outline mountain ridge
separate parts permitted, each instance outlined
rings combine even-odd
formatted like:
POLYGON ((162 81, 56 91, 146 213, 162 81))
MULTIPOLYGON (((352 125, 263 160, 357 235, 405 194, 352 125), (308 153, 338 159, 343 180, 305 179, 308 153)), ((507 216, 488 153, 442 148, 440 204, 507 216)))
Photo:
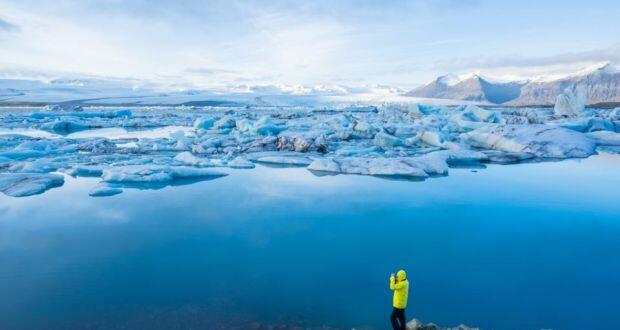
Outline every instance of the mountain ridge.
POLYGON ((611 65, 607 64, 592 71, 579 75, 575 75, 548 81, 531 80, 527 81, 494 82, 475 74, 470 77, 456 82, 451 79, 451 84, 447 84, 445 77, 455 75, 443 75, 427 84, 414 89, 404 94, 406 96, 473 101, 488 104, 515 106, 549 106, 554 104, 556 99, 566 88, 574 85, 583 87, 587 91, 588 97, 588 104, 611 104, 620 102, 620 72, 611 65))

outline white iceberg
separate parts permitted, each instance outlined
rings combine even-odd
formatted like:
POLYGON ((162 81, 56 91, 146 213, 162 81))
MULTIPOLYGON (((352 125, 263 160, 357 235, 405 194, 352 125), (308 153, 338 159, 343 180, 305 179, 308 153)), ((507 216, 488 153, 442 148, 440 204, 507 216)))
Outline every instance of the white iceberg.
POLYGON ((200 158, 195 156, 190 152, 184 152, 180 153, 174 157, 174 160, 184 164, 189 165, 200 167, 204 167, 213 166, 213 165, 208 159, 200 158))
POLYGON ((314 160, 308 167, 308 170, 320 172, 334 173, 353 174, 381 176, 403 177, 416 178, 425 178, 429 176, 423 169, 410 164, 401 159, 395 158, 365 158, 352 157, 348 158, 322 158, 314 160))
POLYGON ((227 166, 231 168, 240 169, 250 169, 255 168, 255 164, 242 157, 236 157, 236 158, 232 160, 227 162, 227 166))
POLYGON ((582 114, 586 105, 588 96, 586 91, 583 87, 574 85, 565 89, 564 92, 557 96, 556 101, 554 108, 554 113, 559 116, 569 116, 567 117, 577 116, 582 114))
POLYGON ((461 138, 467 143, 476 148, 491 149, 509 152, 524 152, 533 154, 538 157, 545 158, 582 158, 587 157, 595 153, 595 144, 589 137, 584 134, 564 128, 555 126, 537 125, 506 125, 504 126, 488 126, 480 128, 470 132, 461 134, 461 138))
POLYGON ((179 179, 192 178, 215 178, 225 176, 228 174, 221 172, 208 169, 183 166, 142 165, 131 165, 126 166, 114 167, 105 169, 101 177, 104 182, 117 183, 156 183, 171 182, 179 179))

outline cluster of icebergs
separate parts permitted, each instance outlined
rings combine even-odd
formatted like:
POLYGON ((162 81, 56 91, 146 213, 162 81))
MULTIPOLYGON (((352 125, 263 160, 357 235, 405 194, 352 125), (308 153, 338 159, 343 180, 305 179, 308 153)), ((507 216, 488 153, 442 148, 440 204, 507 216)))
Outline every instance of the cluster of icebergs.
POLYGON ((101 178, 100 182, 91 192, 91 196, 107 196, 120 193, 126 188, 143 185, 161 187, 185 180, 205 180, 230 175, 230 169, 252 169, 257 164, 305 167, 317 175, 342 173, 416 179, 449 174, 449 167, 467 164, 496 163, 505 164, 525 161, 588 157, 602 148, 611 152, 618 152, 620 145, 620 109, 583 109, 578 91, 566 90, 555 109, 533 108, 481 108, 474 105, 449 107, 389 103, 377 106, 317 107, 163 107, 123 109, 98 107, 62 109, 58 107, 34 108, 7 108, 0 110, 0 191, 10 196, 29 196, 63 185, 65 175, 101 178))

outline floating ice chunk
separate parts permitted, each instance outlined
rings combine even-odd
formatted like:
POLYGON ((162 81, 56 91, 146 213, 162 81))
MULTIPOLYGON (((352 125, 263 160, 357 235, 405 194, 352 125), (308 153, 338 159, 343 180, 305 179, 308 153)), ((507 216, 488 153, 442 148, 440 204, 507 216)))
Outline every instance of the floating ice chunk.
POLYGON ((69 133, 87 129, 88 127, 80 123, 74 121, 62 120, 50 122, 42 125, 41 128, 58 134, 67 134, 69 133))
POLYGON ((187 136, 183 130, 177 130, 179 131, 171 132, 170 134, 170 138, 177 141, 174 148, 177 150, 186 150, 190 149, 191 139, 189 136, 187 136))
POLYGON ((99 184, 89 191, 89 195, 93 197, 104 197, 111 196, 119 194, 120 194, 124 191, 121 188, 113 187, 106 184, 99 184))
POLYGON ((255 167, 255 165, 254 164, 243 157, 236 157, 236 158, 228 162, 227 161, 227 166, 232 168, 243 169, 251 169, 255 167))
POLYGON ((0 176, 0 191, 9 196, 16 197, 24 197, 42 193, 52 188, 62 186, 64 183, 64 179, 63 175, 53 174, 17 173, 2 173, 0 176))
POLYGON ((326 150, 324 143, 323 137, 326 132, 323 130, 310 130, 308 131, 285 131, 280 134, 275 141, 277 150, 284 151, 292 151, 301 152, 318 151, 322 152, 326 150))
POLYGON ((374 134, 377 130, 375 127, 368 123, 364 121, 358 121, 353 125, 353 130, 358 132, 363 133, 366 135, 370 135, 374 134))
POLYGON ((415 140, 418 140, 428 145, 437 147, 445 149, 452 149, 461 147, 457 143, 450 141, 446 134, 436 131, 427 130, 420 133, 415 137, 415 140))
POLYGON ((268 164, 282 165, 301 166, 307 166, 311 164, 312 160, 307 157, 283 156, 268 156, 264 157, 261 157, 256 160, 258 162, 268 164))
POLYGON ((215 171, 208 169, 180 166, 144 165, 132 165, 111 168, 103 170, 102 178, 104 182, 125 183, 155 183, 170 182, 178 179, 191 178, 214 178, 226 176, 226 173, 215 171))
POLYGON ((15 162, 10 165, 8 169, 10 172, 33 173, 47 173, 55 171, 62 165, 60 164, 41 159, 38 159, 34 161, 19 162, 15 162))
POLYGON ((75 177, 99 177, 102 175, 103 171, 103 167, 99 166, 78 165, 71 168, 65 171, 68 175, 75 177))
POLYGON ((614 123, 610 120, 599 118, 590 118, 574 121, 571 117, 570 121, 565 121, 557 123, 559 126, 581 132, 609 131, 615 131, 615 127, 614 123))
POLYGON ((474 121, 490 123, 502 123, 502 119, 500 114, 498 112, 486 110, 479 107, 475 105, 468 105, 462 113, 464 118, 471 120, 469 121, 474 121))
POLYGON ((214 125, 215 121, 213 118, 207 117, 200 117, 202 118, 197 118, 194 122, 194 123, 193 127, 196 129, 205 129, 205 130, 210 128, 214 125))
POLYGON ((578 158, 587 157, 595 153, 595 143, 584 134, 560 127, 540 125, 507 125, 505 126, 489 126, 480 128, 470 132, 461 134, 462 139, 474 147, 499 150, 509 152, 527 152, 543 158, 578 158))
POLYGON ((582 87, 573 85, 564 90, 564 92, 557 96, 556 101, 554 108, 554 113, 559 116, 577 116, 583 113, 588 98, 586 90, 582 87))
POLYGON ((201 167, 213 166, 209 160, 208 159, 200 158, 195 156, 190 152, 185 151, 187 152, 182 152, 175 156, 174 159, 175 160, 181 163, 188 165, 196 166, 201 167))
POLYGON ((274 136, 287 128, 284 126, 279 126, 274 124, 269 116, 264 116, 257 121, 257 122, 252 125, 251 132, 260 135, 265 135, 274 136))
POLYGON ((213 127, 217 129, 226 129, 233 128, 236 126, 236 122, 234 118, 231 116, 226 116, 216 121, 213 125, 213 127))
POLYGON ((423 169, 410 164, 399 158, 362 158, 353 157, 349 158, 342 158, 338 159, 332 158, 320 158, 313 161, 307 168, 312 171, 334 173, 357 174, 365 175, 386 176, 402 177, 421 178, 429 177, 423 169))
POLYGON ((483 126, 490 124, 503 124, 504 121, 499 113, 497 112, 486 110, 474 105, 468 105, 463 111, 456 114, 452 116, 452 121, 456 123, 460 128, 465 129, 476 129, 483 126))
POLYGON ((615 146, 620 146, 620 134, 615 132, 607 131, 594 131, 596 132, 587 133, 586 135, 593 139, 598 145, 615 146))
POLYGON ((236 127, 239 131, 243 132, 247 132, 251 130, 253 126, 252 122, 249 120, 244 118, 236 121, 236 127))
POLYGON ((376 146, 383 147, 391 147, 402 146, 404 142, 400 139, 392 135, 386 133, 380 132, 375 135, 374 139, 374 143, 376 146))

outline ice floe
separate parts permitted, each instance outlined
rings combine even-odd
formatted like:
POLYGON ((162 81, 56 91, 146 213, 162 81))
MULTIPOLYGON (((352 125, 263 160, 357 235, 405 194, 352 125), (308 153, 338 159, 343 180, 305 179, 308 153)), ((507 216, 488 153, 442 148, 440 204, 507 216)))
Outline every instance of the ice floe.
POLYGON ((225 173, 209 169, 197 168, 184 166, 138 165, 129 165, 104 169, 101 177, 104 182, 115 183, 155 183, 170 182, 175 180, 191 178, 215 178, 228 175, 225 173))
POLYGON ((461 135, 464 141, 474 147, 486 149, 491 149, 509 152, 526 152, 542 158, 580 158, 587 157, 595 153, 595 144, 589 137, 584 134, 564 128, 544 125, 506 125, 504 126, 491 126, 483 127, 461 135))
POLYGON ((16 197, 22 197, 40 194, 52 188, 62 186, 64 183, 64 178, 62 175, 54 174, 22 173, 0 173, 0 191, 9 196, 16 197))
POLYGON ((3 190, 17 197, 32 191, 40 192, 59 183, 56 171, 76 177, 98 177, 100 181, 91 192, 91 196, 104 196, 143 184, 156 183, 160 186, 175 185, 175 181, 207 180, 227 175, 225 168, 250 169, 259 164, 269 166, 296 166, 305 167, 317 174, 355 174, 397 178, 422 179, 439 175, 447 175, 451 167, 466 166, 481 166, 485 163, 511 164, 526 161, 587 157, 602 149, 613 152, 620 146, 620 109, 580 109, 580 91, 570 89, 556 108, 482 108, 474 105, 449 107, 399 103, 386 103, 375 106, 298 106, 282 107, 260 106, 150 107, 126 109, 99 107, 89 107, 81 110, 56 108, 6 109, 0 112, 0 172, 3 176, 3 190))

